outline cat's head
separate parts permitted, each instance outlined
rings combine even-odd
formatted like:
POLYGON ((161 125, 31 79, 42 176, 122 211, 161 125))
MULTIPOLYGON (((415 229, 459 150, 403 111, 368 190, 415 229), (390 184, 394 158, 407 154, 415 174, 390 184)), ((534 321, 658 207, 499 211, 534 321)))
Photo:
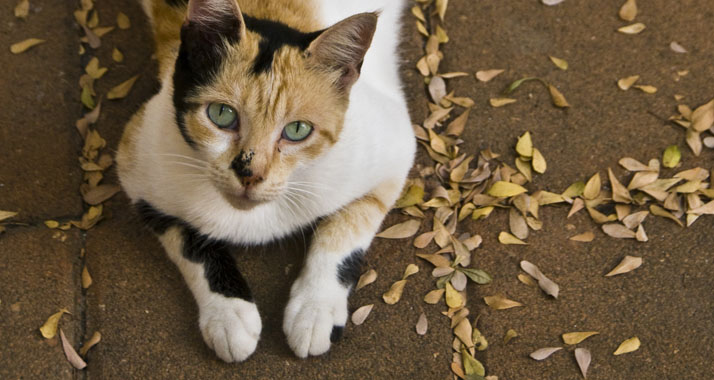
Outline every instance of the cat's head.
POLYGON ((377 15, 373 13, 357 14, 321 31, 299 31, 278 22, 254 18, 241 12, 235 0, 190 0, 188 6, 187 17, 181 31, 181 44, 174 72, 174 101, 177 123, 185 140, 206 165, 208 177, 230 203, 239 208, 247 208, 276 199, 288 190, 291 173, 330 150, 340 137, 351 88, 359 76, 361 65, 376 28, 377 15))

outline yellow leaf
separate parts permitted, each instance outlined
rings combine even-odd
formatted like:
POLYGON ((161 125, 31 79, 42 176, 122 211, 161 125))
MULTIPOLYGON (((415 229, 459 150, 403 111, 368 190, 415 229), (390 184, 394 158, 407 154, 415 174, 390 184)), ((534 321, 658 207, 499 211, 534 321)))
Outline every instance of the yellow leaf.
POLYGON ((139 76, 137 75, 122 83, 111 89, 107 94, 107 99, 118 99, 126 97, 130 91, 135 82, 139 76))
POLYGON ((587 231, 589 232, 587 232, 570 237, 569 240, 571 240, 581 242, 589 242, 593 241, 595 236, 593 232, 587 231))
POLYGON ((91 89, 89 85, 85 85, 82 89, 81 96, 81 101, 83 105, 89 109, 94 109, 96 105, 91 93, 91 89))
POLYGON ((114 30, 114 27, 100 27, 92 29, 92 31, 96 36, 97 37, 101 37, 114 30))
POLYGON ((414 219, 412 219, 405 222, 394 225, 386 229, 380 233, 375 236, 378 237, 392 239, 400 239, 410 237, 414 235, 418 230, 421 224, 421 221, 414 219))
POLYGON ((116 62, 122 62, 124 58, 123 53, 122 55, 121 51, 116 48, 114 48, 112 52, 112 59, 116 62))
POLYGON ((91 338, 86 342, 83 344, 79 351, 80 355, 85 356, 89 350, 91 348, 95 345, 99 343, 101 340, 101 334, 99 331, 95 331, 91 338))
POLYGON ((667 147, 663 154, 662 162, 663 166, 669 168, 673 168, 679 164, 681 157, 681 153, 677 145, 672 145, 667 147))
POLYGON ((43 337, 47 339, 51 339, 55 337, 57 333, 58 325, 60 319, 64 313, 69 313, 69 311, 63 308, 56 313, 50 316, 40 329, 39 329, 43 337))
POLYGON ((91 286, 92 282, 92 279, 90 275, 86 266, 87 265, 85 265, 82 271, 81 277, 82 285, 83 288, 86 289, 91 286))
POLYGON ((549 56, 550 60, 560 69, 565 71, 566 70, 568 69, 568 62, 562 59, 551 56, 549 56))
POLYGON ((472 214, 472 219, 474 220, 478 220, 482 218, 487 218, 491 213, 494 209, 494 206, 486 206, 488 207, 479 208, 474 210, 472 214))
POLYGON ((478 80, 482 82, 488 82, 505 71, 502 69, 489 69, 491 70, 486 70, 478 71, 475 75, 478 80))
POLYGON ((591 200, 596 198, 599 196, 601 189, 601 180, 598 172, 591 177, 586 184, 583 193, 584 199, 591 200))
POLYGON ((400 199, 395 204, 394 208, 403 208, 423 203, 424 190, 423 187, 415 184, 410 186, 400 199))
POLYGON ((640 346, 640 341, 637 337, 633 337, 633 338, 628 339, 621 343, 620 345, 614 353, 614 355, 619 355, 632 352, 638 350, 640 346))
POLYGON ((464 304, 464 300, 461 294, 453 288, 453 286, 448 282, 446 282, 445 286, 446 304, 451 308, 461 308, 464 304))
POLYGON ((599 332, 591 331, 589 332, 578 332, 566 333, 562 334, 562 338, 565 344, 572 345, 577 344, 594 335, 599 334, 599 332))
POLYGON ((548 89, 550 93, 552 101, 554 105, 560 108, 565 108, 570 107, 570 106, 563 94, 558 90, 555 86, 548 84, 548 89))
POLYGON ((524 306, 519 302, 508 299, 502 294, 492 296, 487 296, 483 298, 486 304, 492 308, 496 310, 508 309, 511 308, 524 306))
POLYGON ((385 293, 384 293, 382 297, 385 303, 392 305, 397 303, 400 299, 404 289, 407 280, 400 280, 394 283, 393 283, 389 290, 385 293))
POLYGON ((121 30, 129 29, 131 25, 130 20, 127 15, 120 11, 117 15, 117 25, 121 30))
POLYGON ((711 128, 714 123, 714 99, 709 102, 695 109, 692 113, 692 127, 695 131, 700 132, 706 131, 711 128))
POLYGON ((506 105, 511 104, 516 102, 516 99, 508 98, 491 98, 489 101, 491 106, 495 108, 501 107, 506 105))
POLYGON ((515 196, 524 193, 528 191, 521 186, 510 182, 502 181, 496 181, 487 192, 487 194, 495 197, 504 198, 515 196))
POLYGON ((15 6, 14 10, 14 14, 16 18, 26 19, 29 13, 29 6, 30 8, 29 0, 22 0, 15 6))
POLYGON ((533 156, 533 149, 532 139, 530 133, 527 131, 519 138, 515 148, 517 153, 521 156, 529 158, 533 156))
POLYGON ((430 304, 434 304, 438 303, 440 299, 441 299, 445 292, 445 289, 437 289, 431 291, 425 295, 424 300, 426 303, 430 304))
POLYGON ((48 228, 53 229, 58 228, 60 224, 57 221, 53 220, 47 220, 43 222, 48 228))
POLYGON ((30 38, 23 41, 14 44, 10 46, 10 51, 14 54, 19 54, 37 45, 45 42, 45 40, 41 39, 34 38, 30 38))
POLYGON ((544 157, 541 153, 537 148, 533 148, 533 157, 532 162, 533 170, 538 173, 543 174, 546 170, 547 169, 547 165, 544 157))
POLYGON ((528 244, 509 233, 504 231, 503 231, 499 233, 498 239, 501 244, 508 245, 526 245, 528 244))
POLYGON ((636 16, 638 11, 636 3, 636 0, 627 0, 621 7, 619 11, 619 16, 622 20, 630 22, 634 20, 636 16))
POLYGON ((6 211, 0 210, 0 221, 1 221, 12 218, 18 214, 17 212, 6 211))
POLYGON ((653 86, 649 85, 635 85, 634 87, 644 92, 649 94, 653 94, 657 92, 657 88, 653 86))
POLYGON ((629 35, 638 34, 643 31, 646 27, 643 23, 637 23, 629 25, 619 28, 618 27, 618 32, 625 34, 631 34, 629 35))
POLYGON ((99 61, 97 57, 93 57, 90 61, 85 68, 85 72, 93 79, 98 79, 102 77, 106 73, 108 69, 106 68, 100 68, 99 61))
POLYGON ((639 75, 636 75, 632 76, 620 79, 617 83, 619 88, 624 91, 624 90, 628 90, 633 84, 638 81, 640 77, 639 75))

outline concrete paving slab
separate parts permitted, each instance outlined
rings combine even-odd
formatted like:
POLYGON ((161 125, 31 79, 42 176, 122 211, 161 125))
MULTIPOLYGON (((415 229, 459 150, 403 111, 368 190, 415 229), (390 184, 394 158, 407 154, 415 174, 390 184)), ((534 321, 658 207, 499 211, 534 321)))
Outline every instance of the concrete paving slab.
POLYGON ((0 352, 0 378, 7 379, 72 379, 75 374, 71 365, 66 361, 58 336, 48 340, 42 337, 39 330, 49 316, 66 307, 72 315, 65 314, 58 325, 77 349, 82 331, 83 308, 81 300, 80 273, 80 257, 81 239, 77 231, 68 231, 64 242, 52 236, 56 233, 44 227, 14 228, 0 235, 0 319, 2 323, 0 330, 0 339, 3 343, 0 352))

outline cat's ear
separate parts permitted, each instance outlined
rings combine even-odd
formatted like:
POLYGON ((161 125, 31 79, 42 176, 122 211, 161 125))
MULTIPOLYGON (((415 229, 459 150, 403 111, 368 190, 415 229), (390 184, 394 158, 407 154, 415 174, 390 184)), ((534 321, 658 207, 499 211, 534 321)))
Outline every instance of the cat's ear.
POLYGON ((314 60, 320 65, 339 72, 340 76, 336 85, 346 93, 358 78, 364 57, 371 43, 377 24, 378 13, 362 13, 350 17, 330 27, 320 34, 310 45, 307 50, 310 59, 314 60))
POLYGON ((236 0, 189 0, 187 15, 181 31, 181 52, 185 55, 193 69, 199 69, 206 66, 214 66, 216 61, 220 62, 224 49, 225 42, 236 43, 243 39, 246 33, 244 20, 236 0))

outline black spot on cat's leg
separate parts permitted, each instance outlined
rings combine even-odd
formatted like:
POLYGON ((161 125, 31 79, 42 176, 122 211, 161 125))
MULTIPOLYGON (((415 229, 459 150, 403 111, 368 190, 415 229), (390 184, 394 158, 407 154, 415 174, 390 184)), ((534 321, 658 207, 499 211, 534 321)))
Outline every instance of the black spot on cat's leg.
POLYGON ((364 249, 358 249, 354 251, 339 264, 338 269, 338 279, 340 283, 346 287, 351 287, 356 284, 361 274, 361 271, 364 260, 364 249))
POLYGON ((344 327, 345 326, 333 326, 333 328, 330 336, 330 340, 333 344, 339 340, 343 337, 344 327))
POLYGON ((162 234, 171 227, 184 224, 181 220, 163 213, 144 200, 140 200, 134 204, 137 211, 144 222, 155 234, 162 234))
POLYGON ((231 254, 226 243, 218 240, 212 239, 202 235, 198 231, 186 225, 183 230, 184 243, 183 248, 183 255, 190 261, 203 264, 204 268, 204 274, 211 291, 230 298, 240 298, 248 301, 252 301, 252 295, 249 286, 237 268, 235 260, 231 254))

